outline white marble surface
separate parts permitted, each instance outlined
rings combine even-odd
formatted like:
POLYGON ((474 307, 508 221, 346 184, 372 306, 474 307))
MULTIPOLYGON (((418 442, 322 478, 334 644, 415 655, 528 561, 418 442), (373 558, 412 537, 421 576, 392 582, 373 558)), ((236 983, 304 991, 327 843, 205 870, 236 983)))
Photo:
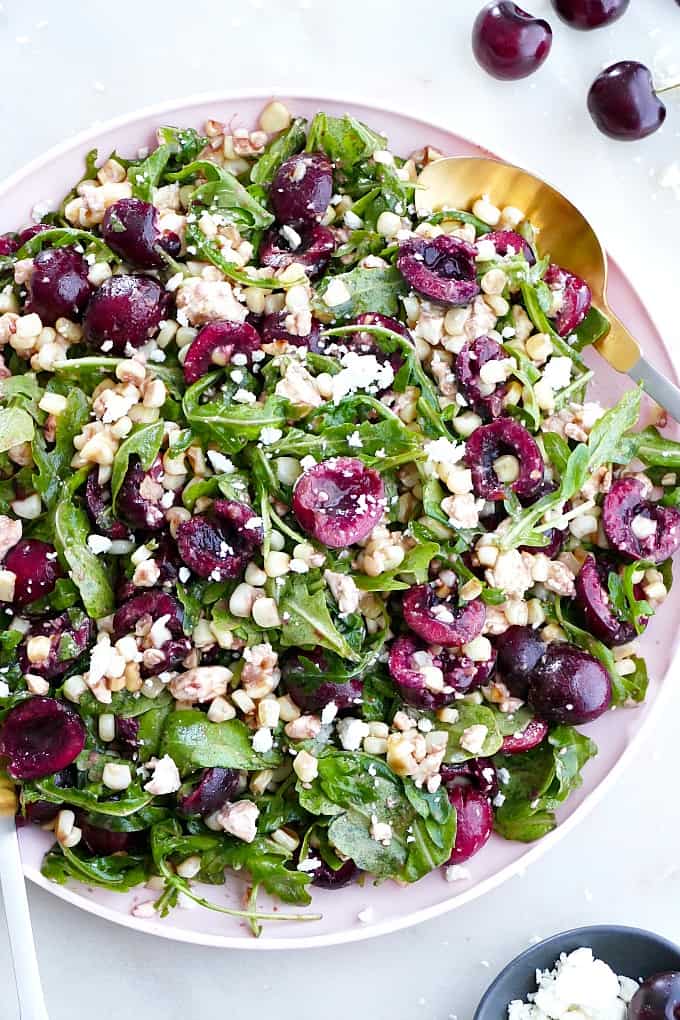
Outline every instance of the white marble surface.
MULTIPOLYGON (((680 78, 680 8, 671 0, 633 0, 627 16, 610 30, 585 35, 556 24, 553 52, 541 72, 524 83, 498 84, 475 66, 469 48, 470 25, 482 0, 286 0, 211 0, 118 0, 114 5, 96 0, 8 0, 0 11, 1 122, 0 173, 6 174, 57 141, 100 120, 149 104, 201 91, 247 87, 292 93, 297 87, 384 103, 450 126, 552 180, 589 214, 648 302, 672 350, 679 345, 677 267, 680 195, 659 185, 663 172, 680 154, 680 97, 668 96, 669 117, 662 133, 632 146, 611 142, 596 134, 585 109, 586 89, 599 68, 617 59, 638 58, 665 74, 674 61, 680 78)), ((142 1020, 263 1016, 270 1006, 281 1020, 345 1020, 350 1017, 402 1020, 470 1020, 478 998, 496 970, 533 938, 586 922, 617 922, 650 927, 680 941, 678 910, 680 822, 677 789, 677 725, 670 712, 653 729, 637 760, 590 818, 526 874, 486 898, 423 926, 369 943, 315 951, 313 955, 228 953, 155 941, 82 914, 37 889, 29 893, 51 1020, 138 1018, 142 1020)), ((6 937, 0 929, 0 1020, 15 1020, 6 937)), ((549 13, 549 0, 525 0, 534 13, 549 13)))

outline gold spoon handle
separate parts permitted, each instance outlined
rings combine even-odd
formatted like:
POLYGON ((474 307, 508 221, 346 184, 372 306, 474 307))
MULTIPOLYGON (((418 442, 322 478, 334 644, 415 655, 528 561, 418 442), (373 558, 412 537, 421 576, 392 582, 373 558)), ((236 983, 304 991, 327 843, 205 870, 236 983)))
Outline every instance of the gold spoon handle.
POLYGON ((680 422, 680 389, 653 366, 644 356, 639 345, 623 323, 607 309, 611 324, 610 332, 596 344, 597 351, 618 371, 625 373, 637 383, 641 383, 645 392, 670 414, 676 421, 680 422))

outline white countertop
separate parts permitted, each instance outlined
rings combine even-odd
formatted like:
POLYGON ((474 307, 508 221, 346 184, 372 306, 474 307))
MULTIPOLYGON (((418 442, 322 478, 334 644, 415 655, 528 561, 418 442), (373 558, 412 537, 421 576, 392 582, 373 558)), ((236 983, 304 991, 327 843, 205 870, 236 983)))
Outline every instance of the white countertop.
MULTIPOLYGON (((203 91, 249 88, 295 93, 296 87, 386 104, 451 127, 553 181, 590 216, 647 301, 671 349, 680 345, 677 251, 680 234, 680 193, 660 186, 661 173, 680 156, 680 94, 668 96, 668 119, 663 131, 642 143, 619 144, 597 134, 585 110, 586 89, 601 67, 621 58, 639 59, 665 73, 673 62, 680 81, 680 8, 671 0, 633 0, 626 18, 609 29, 589 34, 572 32, 552 18, 555 34, 552 54, 541 72, 524 82, 500 84, 485 76, 474 63, 469 46, 470 25, 483 0, 266 0, 118 1, 84 0, 10 0, 0 7, 1 122, 0 173, 6 174, 59 140, 94 123, 148 104, 203 91)), ((680 804, 677 791, 677 722, 668 714, 655 725, 637 760, 589 818, 544 859, 494 893, 438 920, 371 942, 313 951, 311 958, 289 952, 257 954, 195 948, 147 938, 77 911, 38 889, 29 892, 51 1020, 98 1019, 185 1020, 224 1015, 240 1020, 272 1010, 279 1020, 364 1020, 469 1020, 482 991, 497 970, 533 938, 587 922, 616 922, 652 928, 680 942, 679 889, 680 804)), ((0 924, 0 1020, 15 1020, 11 972, 4 928, 0 924)), ((551 12, 550 0, 526 0, 524 5, 538 15, 551 12)))

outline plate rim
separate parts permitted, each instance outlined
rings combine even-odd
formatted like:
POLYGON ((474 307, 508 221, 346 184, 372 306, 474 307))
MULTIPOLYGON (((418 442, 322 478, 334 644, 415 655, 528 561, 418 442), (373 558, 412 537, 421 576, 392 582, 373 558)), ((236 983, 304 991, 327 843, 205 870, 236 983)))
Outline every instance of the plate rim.
MULTIPOLYGON (((258 938, 244 935, 219 935, 176 927, 165 920, 139 918, 115 911, 69 888, 49 881, 36 867, 22 862, 25 877, 52 895, 94 916, 143 934, 189 944, 252 951, 301 950, 354 943, 403 930, 441 916, 490 892, 517 875, 543 856, 592 812, 636 757, 653 730, 653 725, 671 695, 671 686, 665 679, 680 659, 680 644, 659 683, 659 691, 646 716, 609 772, 564 821, 515 860, 472 887, 439 902, 382 922, 364 924, 336 933, 270 938, 264 934, 258 938)), ((344 104, 380 114, 385 113, 427 128, 453 135, 495 158, 504 159, 484 145, 458 133, 453 127, 383 102, 373 103, 344 89, 338 93, 295 87, 289 91, 280 85, 270 90, 258 87, 202 92, 150 104, 95 124, 50 147, 12 172, 0 185, 0 201, 12 189, 59 157, 96 140, 106 132, 123 128, 149 118, 160 118, 169 112, 176 114, 198 105, 234 103, 243 100, 260 100, 264 103, 275 99, 310 102, 344 104)), ((664 341, 653 311, 630 280, 619 259, 610 256, 607 248, 608 258, 617 265, 630 289, 639 301, 659 336, 677 377, 678 361, 673 351, 664 341)))

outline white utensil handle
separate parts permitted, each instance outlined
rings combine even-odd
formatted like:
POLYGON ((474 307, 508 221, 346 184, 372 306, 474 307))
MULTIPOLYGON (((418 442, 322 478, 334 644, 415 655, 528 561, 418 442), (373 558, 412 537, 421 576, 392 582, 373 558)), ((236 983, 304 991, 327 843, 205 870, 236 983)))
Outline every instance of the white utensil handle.
POLYGON ((680 422, 680 389, 643 357, 626 373, 636 382, 641 382, 645 391, 649 395, 674 418, 676 422, 680 422))
POLYGON ((21 1020, 49 1020, 44 1000, 34 941, 14 819, 0 816, 0 884, 2 891, 12 955, 21 1020))

